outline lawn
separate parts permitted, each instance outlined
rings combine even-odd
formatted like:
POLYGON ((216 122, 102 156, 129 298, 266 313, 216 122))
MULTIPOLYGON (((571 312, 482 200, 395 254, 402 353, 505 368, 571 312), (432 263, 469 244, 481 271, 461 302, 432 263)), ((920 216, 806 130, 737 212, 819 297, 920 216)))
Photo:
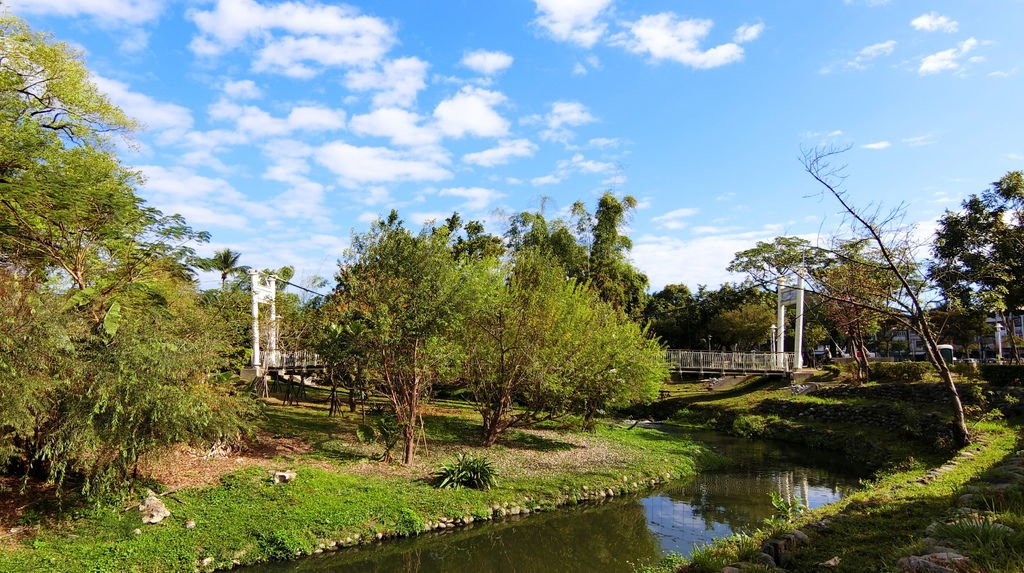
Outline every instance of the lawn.
POLYGON ((416 462, 408 466, 373 461, 381 446, 358 442, 355 429, 363 419, 359 412, 331 418, 318 401, 289 406, 273 399, 267 404, 260 432, 248 448, 208 457, 202 452, 178 451, 149 464, 156 491, 179 487, 162 498, 173 515, 159 524, 143 525, 132 505, 139 497, 65 511, 60 516, 43 519, 37 532, 0 553, 0 571, 179 571, 210 570, 308 554, 331 548, 431 530, 446 521, 491 519, 501 514, 549 510, 558 505, 576 503, 610 489, 617 493, 649 487, 661 480, 693 474, 706 452, 692 442, 656 431, 605 421, 591 434, 552 424, 540 429, 514 430, 489 450, 479 447, 480 426, 471 409, 455 401, 428 402, 422 419, 426 440, 420 446, 416 462), (432 472, 459 451, 486 455, 498 470, 498 485, 490 490, 438 490, 431 482, 432 472), (298 477, 290 483, 274 484, 267 470, 294 470, 298 477))

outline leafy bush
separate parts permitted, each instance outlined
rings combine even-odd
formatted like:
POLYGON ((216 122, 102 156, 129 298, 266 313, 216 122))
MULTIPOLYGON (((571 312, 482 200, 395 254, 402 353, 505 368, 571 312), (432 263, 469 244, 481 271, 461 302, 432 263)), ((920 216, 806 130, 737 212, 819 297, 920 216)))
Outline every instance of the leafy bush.
POLYGON ((475 456, 465 453, 460 453, 453 461, 442 466, 434 475, 434 480, 437 487, 443 489, 456 489, 464 487, 483 490, 490 489, 496 485, 497 472, 490 460, 483 456, 475 456))
POLYGON ((803 513, 807 508, 800 499, 793 497, 786 498, 777 492, 773 491, 770 494, 772 507, 776 510, 776 516, 789 520, 803 513))
POLYGON ((976 364, 969 362, 957 362, 950 366, 951 371, 959 377, 965 380, 974 381, 980 379, 980 372, 978 367, 976 364))
POLYGON ((767 430, 767 421, 764 417, 753 415, 740 415, 733 421, 732 428, 732 432, 736 435, 748 438, 756 437, 761 435, 767 430))
POLYGON ((1014 386, 1020 386, 1024 385, 1024 366, 1015 365, 987 364, 981 366, 981 377, 991 385, 999 387, 1014 386))
POLYGON ((922 380, 932 367, 929 363, 921 362, 880 362, 871 364, 872 377, 879 382, 918 382, 922 380))
POLYGON ((822 368, 827 375, 831 378, 837 378, 841 375, 842 371, 841 366, 834 364, 827 364, 822 368))
POLYGON ((382 445, 382 451, 371 457, 376 460, 390 463, 393 459, 392 452, 402 436, 399 425, 392 417, 381 417, 370 423, 360 424, 356 430, 357 440, 361 443, 376 443, 382 445))

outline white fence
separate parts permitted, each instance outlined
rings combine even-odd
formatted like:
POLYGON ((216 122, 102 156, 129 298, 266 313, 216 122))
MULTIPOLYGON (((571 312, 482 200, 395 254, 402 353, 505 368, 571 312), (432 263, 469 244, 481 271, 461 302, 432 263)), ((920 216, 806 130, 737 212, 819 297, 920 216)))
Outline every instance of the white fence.
POLYGON ((675 350, 667 350, 666 355, 671 369, 680 371, 703 372, 790 372, 794 359, 793 353, 742 353, 675 350))
POLYGON ((309 351, 276 351, 272 352, 268 351, 261 356, 264 368, 316 368, 324 365, 323 361, 316 353, 309 351))

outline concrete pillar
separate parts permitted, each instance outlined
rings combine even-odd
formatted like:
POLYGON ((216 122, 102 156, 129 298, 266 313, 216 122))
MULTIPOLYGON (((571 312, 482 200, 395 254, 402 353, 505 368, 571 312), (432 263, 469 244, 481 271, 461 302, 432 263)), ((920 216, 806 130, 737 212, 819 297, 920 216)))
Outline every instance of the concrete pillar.
POLYGON ((797 292, 796 307, 794 349, 795 360, 794 369, 798 370, 803 368, 803 355, 802 355, 804 316, 804 278, 802 273, 797 273, 797 292))
POLYGON ((259 271, 250 268, 249 273, 251 281, 252 309, 252 365, 258 369, 261 365, 260 342, 259 319, 259 303, 258 299, 259 271))
POLYGON ((778 280, 777 291, 777 319, 776 346, 777 358, 781 365, 785 351, 785 305, 783 301, 784 280, 781 276, 778 280))
POLYGON ((269 326, 270 330, 268 343, 270 356, 270 366, 279 366, 279 359, 277 350, 278 334, 278 328, 276 310, 276 278, 273 274, 268 276, 268 285, 271 292, 269 326))

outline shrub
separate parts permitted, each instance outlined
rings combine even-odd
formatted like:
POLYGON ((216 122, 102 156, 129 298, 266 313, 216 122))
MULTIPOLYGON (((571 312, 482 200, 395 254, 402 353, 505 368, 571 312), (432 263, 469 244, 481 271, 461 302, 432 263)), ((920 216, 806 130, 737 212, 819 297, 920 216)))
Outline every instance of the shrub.
POLYGON ((764 417, 753 415, 738 415, 732 423, 732 433, 741 437, 750 438, 763 435, 767 428, 767 421, 764 417))
POLYGON ((1024 385, 1024 366, 1018 365, 1009 365, 987 364, 981 366, 981 377, 991 385, 999 387, 1014 386, 1020 386, 1024 385))
POLYGON ((434 475, 434 480, 437 487, 443 489, 455 489, 465 487, 483 490, 490 489, 496 485, 497 472, 490 460, 483 456, 473 456, 472 454, 460 453, 453 461, 442 466, 434 475))
POLYGON ((950 365, 950 370, 959 377, 965 380, 974 381, 980 379, 980 373, 977 365, 970 362, 958 362, 950 365))
POLYGON ((833 364, 828 364, 823 367, 824 372, 831 378, 837 378, 841 376, 842 370, 839 365, 833 364))
POLYGON ((401 437, 400 427, 392 417, 382 417, 371 423, 360 424, 356 430, 357 440, 362 443, 376 443, 382 446, 382 452, 371 457, 376 460, 390 463, 393 459, 392 452, 401 437))
POLYGON ((932 367, 929 363, 921 362, 880 362, 871 364, 872 377, 879 382, 918 382, 922 380, 932 367))

